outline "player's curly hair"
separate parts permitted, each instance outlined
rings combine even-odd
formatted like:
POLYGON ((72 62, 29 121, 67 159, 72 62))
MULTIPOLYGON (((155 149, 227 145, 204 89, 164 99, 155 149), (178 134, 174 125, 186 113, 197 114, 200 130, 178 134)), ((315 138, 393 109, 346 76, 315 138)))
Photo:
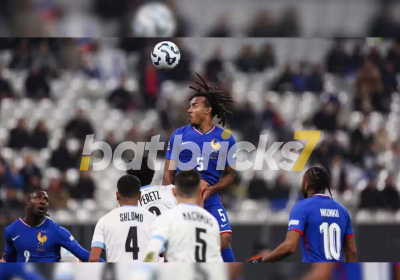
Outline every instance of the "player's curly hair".
POLYGON ((196 88, 191 86, 189 87, 197 92, 191 96, 188 100, 190 101, 196 97, 205 97, 206 101, 205 100, 205 105, 212 108, 212 117, 217 116, 220 120, 218 123, 225 127, 226 119, 226 115, 228 114, 232 115, 232 112, 227 109, 227 107, 230 103, 234 103, 232 97, 226 94, 222 91, 215 87, 214 88, 210 87, 198 73, 195 74, 200 78, 201 82, 194 81, 202 88, 196 88))
POLYGON ((311 167, 305 173, 307 180, 312 188, 318 193, 323 192, 324 192, 326 188, 332 198, 332 194, 330 188, 330 176, 328 172, 325 168, 321 167, 311 167))

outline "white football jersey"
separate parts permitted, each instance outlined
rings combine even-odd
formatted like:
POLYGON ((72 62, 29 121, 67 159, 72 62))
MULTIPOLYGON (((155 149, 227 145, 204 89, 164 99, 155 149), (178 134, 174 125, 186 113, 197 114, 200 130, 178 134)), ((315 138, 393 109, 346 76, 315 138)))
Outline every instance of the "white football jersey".
POLYGON ((99 247, 106 250, 107 262, 137 262, 141 260, 146 249, 148 241, 150 240, 150 230, 152 225, 156 218, 156 216, 146 210, 139 207, 125 205, 111 211, 99 220, 96 226, 92 242, 92 247, 99 247))
POLYGON ((177 206, 158 217, 152 228, 151 234, 152 238, 158 238, 167 243, 166 258, 168 262, 222 262, 220 243, 220 234, 219 225, 216 219, 208 212, 202 208, 194 204, 178 204, 177 206))
POLYGON ((149 185, 141 188, 141 197, 139 201, 140 207, 144 208, 158 216, 170 209, 171 209, 177 205, 177 202, 172 190, 174 187, 174 185, 163 186, 157 185, 149 185))

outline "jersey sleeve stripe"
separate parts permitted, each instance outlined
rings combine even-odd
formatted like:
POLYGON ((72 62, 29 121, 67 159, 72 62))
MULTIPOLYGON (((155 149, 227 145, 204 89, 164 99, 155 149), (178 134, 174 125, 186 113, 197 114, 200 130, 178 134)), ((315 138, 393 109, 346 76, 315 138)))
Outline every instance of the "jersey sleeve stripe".
POLYGON ((162 237, 164 236, 158 235, 154 235, 156 236, 152 236, 151 239, 158 239, 165 243, 166 242, 166 238, 162 237))
POLYGON ((228 233, 232 233, 232 230, 227 230, 223 231, 220 231, 220 234, 228 233))
POLYGON ((299 232, 301 236, 303 236, 303 232, 301 230, 297 229, 290 229, 298 232, 299 232))
POLYGON ((346 238, 350 238, 354 236, 354 232, 353 234, 350 234, 346 235, 346 238))
POLYGON ((101 242, 97 241, 95 242, 93 242, 91 246, 92 248, 94 247, 98 247, 103 249, 104 251, 105 249, 105 244, 101 242))

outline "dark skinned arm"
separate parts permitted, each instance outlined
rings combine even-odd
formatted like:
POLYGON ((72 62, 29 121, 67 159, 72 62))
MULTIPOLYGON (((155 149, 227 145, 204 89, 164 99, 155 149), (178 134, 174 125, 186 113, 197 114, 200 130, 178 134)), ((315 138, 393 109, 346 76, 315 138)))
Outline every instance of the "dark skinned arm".
POLYGON ((165 163, 163 179, 163 184, 165 185, 169 185, 173 184, 173 180, 176 170, 177 162, 172 160, 167 160, 166 158, 165 163), (170 171, 170 166, 171 168, 171 170, 170 171), (171 167, 175 167, 176 168, 173 168, 171 167))
POLYGON ((103 250, 102 248, 98 247, 93 247, 91 250, 89 258, 89 262, 98 262, 100 261, 100 257, 103 250))
POLYGON ((301 280, 330 280, 332 276, 332 271, 334 267, 334 263, 314 263, 312 267, 308 273, 303 277, 302 276, 301 280))
POLYGON ((275 250, 268 254, 262 256, 262 262, 274 262, 279 261, 289 256, 295 252, 299 243, 300 239, 300 233, 296 231, 292 230, 291 230, 287 232, 286 240, 278 246, 275 250))
POLYGON ((212 194, 217 193, 221 191, 229 186, 233 183, 236 173, 235 168, 234 170, 231 166, 227 166, 225 169, 225 175, 214 185, 210 187, 203 192, 203 196, 204 200, 208 199, 208 197, 212 194))
POLYGON ((352 237, 345 237, 343 246, 344 256, 344 261, 347 262, 356 262, 357 253, 356 248, 355 239, 354 241, 354 236, 350 236, 352 237))

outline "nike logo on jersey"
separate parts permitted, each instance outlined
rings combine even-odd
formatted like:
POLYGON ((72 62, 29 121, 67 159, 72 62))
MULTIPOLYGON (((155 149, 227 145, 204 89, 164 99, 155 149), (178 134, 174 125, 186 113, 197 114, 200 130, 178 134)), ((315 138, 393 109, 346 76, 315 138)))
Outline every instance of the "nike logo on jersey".
POLYGON ((226 224, 221 225, 221 227, 226 227, 224 226, 228 225, 228 223, 226 224))
POLYGON ((188 142, 182 142, 181 144, 183 145, 189 143, 191 143, 191 141, 186 141, 188 142))
POLYGON ((21 235, 19 235, 13 238, 12 237, 12 241, 14 241, 21 235))

